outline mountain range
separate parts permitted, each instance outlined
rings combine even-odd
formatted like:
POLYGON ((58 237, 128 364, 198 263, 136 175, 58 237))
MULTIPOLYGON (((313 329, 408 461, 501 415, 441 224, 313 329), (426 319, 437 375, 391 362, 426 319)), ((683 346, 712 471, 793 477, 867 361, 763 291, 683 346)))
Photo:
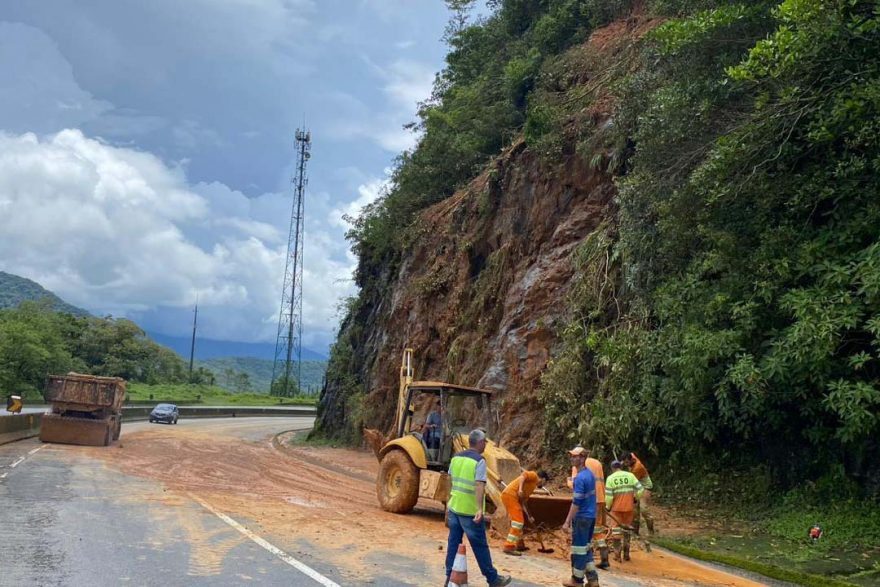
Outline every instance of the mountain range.
MULTIPOLYGON (((275 355, 275 343, 262 343, 225 341, 196 337, 195 359, 200 360, 231 357, 246 357, 274 361, 275 355)), ((188 358, 190 354, 191 338, 187 337, 172 336, 148 331, 147 335, 156 342, 173 350, 183 357, 188 358)), ((302 348, 302 361, 325 361, 327 356, 307 348, 302 348)))
POLYGON ((91 314, 83 309, 69 304, 53 293, 32 280, 12 274, 0 271, 0 309, 16 307, 24 301, 35 301, 46 300, 55 311, 73 314, 79 316, 87 316, 91 314))

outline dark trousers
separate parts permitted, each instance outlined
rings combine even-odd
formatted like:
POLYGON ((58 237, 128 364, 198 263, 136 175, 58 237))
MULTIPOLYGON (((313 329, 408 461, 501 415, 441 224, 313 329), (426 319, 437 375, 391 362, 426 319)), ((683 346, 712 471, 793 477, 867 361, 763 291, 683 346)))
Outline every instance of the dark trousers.
POLYGON ((465 534, 482 573, 490 585, 498 579, 498 573, 493 565, 486 535, 485 522, 475 523, 472 516, 460 515, 448 510, 447 519, 449 530, 446 561, 446 572, 447 582, 451 573, 456 554, 465 534))
POLYGON ((572 521, 572 537, 571 556, 572 578, 579 583, 583 583, 585 578, 598 580, 598 575, 594 563, 592 550, 589 546, 592 540, 595 526, 595 518, 577 518, 572 521))

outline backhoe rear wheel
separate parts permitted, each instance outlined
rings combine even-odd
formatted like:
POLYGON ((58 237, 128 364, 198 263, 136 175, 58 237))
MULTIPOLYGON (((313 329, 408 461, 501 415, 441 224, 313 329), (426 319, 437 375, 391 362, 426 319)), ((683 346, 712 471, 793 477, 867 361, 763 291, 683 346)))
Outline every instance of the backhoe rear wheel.
POLYGON ((382 459, 377 480, 377 496, 382 509, 394 513, 409 513, 414 507, 418 499, 419 483, 419 470, 403 450, 391 450, 382 459))

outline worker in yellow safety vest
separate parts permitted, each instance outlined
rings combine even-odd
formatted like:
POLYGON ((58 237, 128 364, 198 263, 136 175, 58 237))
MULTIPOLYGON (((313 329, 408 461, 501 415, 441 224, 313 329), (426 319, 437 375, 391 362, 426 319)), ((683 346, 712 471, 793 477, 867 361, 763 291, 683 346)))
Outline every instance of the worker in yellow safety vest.
POLYGON ((623 464, 616 460, 611 463, 612 474, 606 479, 605 489, 606 495, 606 506, 609 512, 610 522, 612 529, 612 539, 615 544, 615 560, 621 562, 621 552, 623 561, 630 561, 630 544, 635 505, 643 491, 642 485, 632 473, 623 469, 623 464))
POLYGON ((469 433, 469 449, 455 455, 450 462, 449 473, 451 480, 450 496, 447 505, 447 525, 449 529, 446 562, 446 583, 448 585, 458 547, 466 534, 475 558, 490 587, 498 587, 508 585, 512 580, 509 575, 500 575, 493 565, 487 539, 484 516, 485 500, 485 488, 487 480, 487 465, 482 455, 487 445, 486 433, 478 428, 469 433))
POLYGON ((654 518, 650 508, 650 503, 651 493, 653 489, 653 483, 647 470, 644 465, 633 452, 625 452, 623 458, 623 463, 636 478, 637 478, 644 488, 642 495, 636 504, 635 513, 633 523, 635 533, 639 535, 640 525, 640 517, 644 517, 649 534, 653 536, 655 533, 654 518))
POLYGON ((533 525, 534 519, 528 509, 527 503, 530 497, 535 490, 544 486, 549 477, 548 473, 544 471, 525 471, 506 486, 501 495, 502 502, 508 514, 510 521, 510 529, 503 549, 504 553, 513 556, 520 556, 523 551, 528 550, 523 541, 522 535, 526 520, 533 525))

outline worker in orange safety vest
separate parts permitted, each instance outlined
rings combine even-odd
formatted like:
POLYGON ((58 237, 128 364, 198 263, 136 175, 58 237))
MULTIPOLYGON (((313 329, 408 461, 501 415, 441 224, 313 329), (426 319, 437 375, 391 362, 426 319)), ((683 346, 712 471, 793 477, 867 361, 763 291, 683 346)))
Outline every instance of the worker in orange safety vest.
POLYGON ((649 474, 645 466, 633 452, 625 452, 622 459, 624 464, 629 470, 639 481, 644 489, 641 497, 636 504, 635 513, 633 523, 635 533, 639 535, 640 525, 640 518, 644 517, 649 534, 653 536, 655 533, 654 518, 650 508, 650 501, 653 484, 649 474))

